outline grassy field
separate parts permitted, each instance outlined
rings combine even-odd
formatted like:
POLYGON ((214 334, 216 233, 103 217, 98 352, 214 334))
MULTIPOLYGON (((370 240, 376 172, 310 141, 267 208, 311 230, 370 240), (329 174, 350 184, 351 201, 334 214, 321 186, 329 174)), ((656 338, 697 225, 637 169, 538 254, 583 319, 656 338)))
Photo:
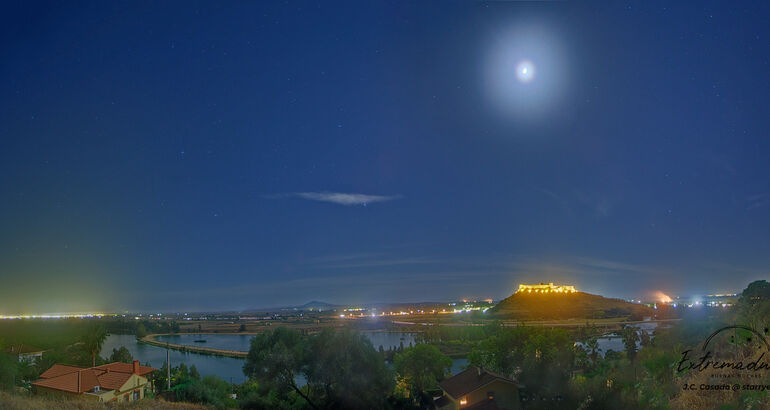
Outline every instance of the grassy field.
POLYGON ((144 410, 160 410, 164 409, 179 410, 192 410, 207 409, 210 407, 187 403, 174 403, 161 400, 145 399, 136 402, 107 404, 86 400, 62 398, 50 398, 34 396, 20 395, 12 395, 7 392, 0 391, 0 410, 25 410, 44 409, 67 410, 97 410, 117 408, 144 410))

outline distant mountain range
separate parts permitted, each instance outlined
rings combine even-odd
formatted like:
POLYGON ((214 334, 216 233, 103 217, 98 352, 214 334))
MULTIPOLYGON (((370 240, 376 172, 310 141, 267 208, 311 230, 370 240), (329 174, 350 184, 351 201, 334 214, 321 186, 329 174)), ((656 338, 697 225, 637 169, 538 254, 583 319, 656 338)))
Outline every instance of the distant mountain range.
POLYGON ((619 318, 628 316, 633 320, 641 320, 646 316, 652 316, 653 311, 646 306, 627 302, 621 299, 607 298, 599 295, 595 295, 582 292, 568 293, 539 293, 517 292, 500 302, 487 312, 502 319, 506 318, 528 320, 573 319, 580 319, 619 318))
POLYGON ((424 306, 445 305, 447 302, 404 302, 382 303, 369 303, 364 305, 358 304, 334 304, 315 300, 298 306, 265 307, 257 308, 251 308, 240 312, 243 313, 251 313, 274 312, 289 310, 322 310, 322 311, 338 309, 351 306, 368 308, 381 309, 381 308, 402 309, 406 307, 417 307, 424 306))
POLYGON ((324 302, 316 301, 312 301, 303 305, 294 307, 299 310, 328 310, 333 309, 340 305, 336 305, 324 302))
POLYGON ((299 306, 280 306, 255 308, 251 308, 243 311, 240 313, 254 313, 277 312, 289 310, 332 310, 341 306, 342 305, 337 305, 319 301, 312 301, 299 306))

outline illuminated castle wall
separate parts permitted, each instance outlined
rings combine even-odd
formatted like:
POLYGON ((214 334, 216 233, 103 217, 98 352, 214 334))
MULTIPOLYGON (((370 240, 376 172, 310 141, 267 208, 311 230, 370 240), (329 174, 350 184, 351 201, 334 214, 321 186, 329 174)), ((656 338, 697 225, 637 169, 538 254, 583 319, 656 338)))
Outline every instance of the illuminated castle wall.
POLYGON ((541 283, 538 285, 528 285, 520 284, 517 292, 540 293, 573 293, 577 292, 574 286, 570 285, 554 285, 552 282, 547 284, 541 283))

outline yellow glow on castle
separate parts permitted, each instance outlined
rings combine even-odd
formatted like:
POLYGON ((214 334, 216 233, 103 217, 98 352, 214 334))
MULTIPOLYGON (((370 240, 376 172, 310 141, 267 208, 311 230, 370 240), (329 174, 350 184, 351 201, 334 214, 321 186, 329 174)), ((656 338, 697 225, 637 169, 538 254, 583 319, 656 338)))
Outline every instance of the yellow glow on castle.
POLYGON ((573 293, 577 292, 574 286, 570 285, 555 285, 552 282, 547 284, 541 283, 538 285, 528 285, 520 284, 517 293, 521 292, 534 293, 573 293))

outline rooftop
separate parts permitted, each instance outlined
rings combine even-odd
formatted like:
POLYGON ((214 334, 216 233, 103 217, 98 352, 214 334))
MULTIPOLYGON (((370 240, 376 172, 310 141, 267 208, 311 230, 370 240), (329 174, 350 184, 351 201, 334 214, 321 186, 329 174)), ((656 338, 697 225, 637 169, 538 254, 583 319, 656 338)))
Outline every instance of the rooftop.
POLYGON ((135 373, 141 376, 144 376, 151 373, 157 369, 147 366, 139 365, 137 360, 135 361, 137 366, 134 370, 134 364, 115 362, 107 364, 94 367, 93 369, 104 370, 104 371, 108 370, 112 372, 135 373))
POLYGON ((458 399, 497 380, 512 384, 516 382, 504 376, 494 373, 480 367, 473 366, 454 376, 440 382, 440 386, 444 392, 456 399, 458 399))
POLYGON ((119 390, 133 374, 144 376, 156 370, 150 367, 139 365, 138 360, 131 364, 117 362, 89 368, 59 364, 55 364, 41 375, 38 381, 31 383, 35 386, 44 387, 79 394, 93 391, 96 386, 104 390, 119 390))
POLYGON ((4 352, 15 355, 32 354, 41 353, 45 350, 35 347, 23 344, 18 344, 16 345, 12 345, 5 349, 4 348, 4 352))

